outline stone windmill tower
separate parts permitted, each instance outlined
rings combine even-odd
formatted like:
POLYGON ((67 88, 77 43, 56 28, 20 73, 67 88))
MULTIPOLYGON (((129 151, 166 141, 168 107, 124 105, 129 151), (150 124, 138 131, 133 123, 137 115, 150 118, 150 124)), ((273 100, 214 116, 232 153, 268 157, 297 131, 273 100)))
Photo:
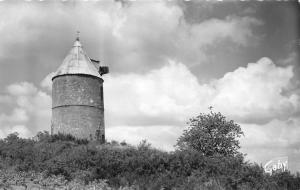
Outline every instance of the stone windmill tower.
POLYGON ((91 60, 84 51, 78 37, 69 53, 65 58, 63 62, 54 75, 52 79, 52 115, 51 134, 62 133, 67 134, 71 134, 77 138, 93 140, 104 142, 105 140, 104 106, 103 93, 103 82, 102 75, 108 73, 108 67, 100 66, 99 61, 91 60))

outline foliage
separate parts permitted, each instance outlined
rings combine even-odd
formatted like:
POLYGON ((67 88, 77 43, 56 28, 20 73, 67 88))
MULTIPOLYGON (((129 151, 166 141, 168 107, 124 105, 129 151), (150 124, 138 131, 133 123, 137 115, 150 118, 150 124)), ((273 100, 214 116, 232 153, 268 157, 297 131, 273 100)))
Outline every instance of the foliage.
POLYGON ((73 189, 122 189, 126 190, 141 189, 152 189, 217 190, 236 190, 241 189, 245 190, 256 189, 274 190, 279 189, 300 189, 300 175, 295 176, 288 172, 280 173, 270 176, 264 173, 263 168, 257 164, 246 162, 243 155, 238 152, 239 143, 236 138, 243 134, 238 126, 232 121, 228 121, 220 114, 211 113, 207 115, 201 115, 191 120, 191 129, 185 132, 178 142, 179 148, 173 152, 166 152, 155 149, 145 139, 136 147, 128 145, 125 141, 121 143, 114 141, 101 144, 77 139, 70 135, 59 134, 52 136, 47 132, 40 132, 34 139, 22 139, 16 133, 8 135, 5 139, 0 140, 0 188, 7 189, 15 185, 26 187, 33 185, 50 189, 60 188, 73 189), (207 142, 208 146, 202 146, 198 142, 207 142), (218 144, 221 139, 227 142, 223 144, 218 144), (207 138, 210 133, 214 138, 207 138))
MULTIPOLYGON (((91 190, 97 189, 102 190, 111 190, 114 188, 109 187, 106 180, 98 180, 92 181, 87 184, 79 180, 73 180, 69 181, 64 178, 65 177, 60 175, 58 176, 47 176, 42 173, 27 172, 17 172, 9 170, 0 170, 0 188, 3 189, 65 189, 80 190, 84 189, 91 190)), ((131 187, 124 187, 119 189, 129 190, 134 189, 131 187)))
POLYGON ((38 132, 38 133, 34 139, 36 139, 38 141, 52 142, 61 141, 69 141, 74 142, 78 144, 88 144, 89 141, 86 139, 78 139, 70 134, 64 134, 60 133, 52 135, 50 135, 48 131, 43 131, 45 132, 38 132))
POLYGON ((201 114, 197 116, 190 119, 189 123, 189 128, 186 130, 184 132, 177 142, 177 147, 180 149, 187 149, 191 148, 196 150, 202 153, 207 156, 217 154, 225 156, 233 156, 237 154, 240 147, 238 139, 243 133, 239 125, 233 122, 233 120, 227 121, 225 116, 220 113, 215 113, 211 111, 209 114, 201 114))

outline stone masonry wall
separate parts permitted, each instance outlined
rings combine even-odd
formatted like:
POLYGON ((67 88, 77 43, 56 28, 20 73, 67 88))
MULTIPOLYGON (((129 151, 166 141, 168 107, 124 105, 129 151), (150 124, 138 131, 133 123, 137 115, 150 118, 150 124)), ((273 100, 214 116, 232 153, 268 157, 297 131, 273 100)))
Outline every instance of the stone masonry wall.
POLYGON ((86 138, 92 140, 97 140, 104 141, 105 136, 104 117, 103 90, 103 80, 99 78, 86 75, 62 75, 64 76, 59 76, 53 79, 52 96, 52 133, 69 133, 79 138, 86 138))

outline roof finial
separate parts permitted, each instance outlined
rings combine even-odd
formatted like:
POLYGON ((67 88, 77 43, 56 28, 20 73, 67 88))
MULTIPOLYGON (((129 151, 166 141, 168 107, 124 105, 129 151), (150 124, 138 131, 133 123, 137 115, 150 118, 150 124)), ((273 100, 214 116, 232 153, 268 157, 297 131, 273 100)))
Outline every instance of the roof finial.
POLYGON ((80 31, 77 31, 77 35, 76 40, 79 41, 80 33, 80 31))

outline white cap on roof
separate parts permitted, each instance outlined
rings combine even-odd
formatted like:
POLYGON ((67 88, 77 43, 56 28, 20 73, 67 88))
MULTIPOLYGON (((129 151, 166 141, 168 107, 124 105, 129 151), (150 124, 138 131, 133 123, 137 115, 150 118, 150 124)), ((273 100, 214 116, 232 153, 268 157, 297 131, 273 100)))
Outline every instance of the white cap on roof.
POLYGON ((78 37, 77 37, 76 41, 75 41, 73 46, 68 55, 64 59, 62 64, 58 69, 54 75, 53 78, 61 75, 72 74, 84 74, 94 76, 101 78, 100 73, 99 75, 98 69, 90 59, 84 51, 78 37))

